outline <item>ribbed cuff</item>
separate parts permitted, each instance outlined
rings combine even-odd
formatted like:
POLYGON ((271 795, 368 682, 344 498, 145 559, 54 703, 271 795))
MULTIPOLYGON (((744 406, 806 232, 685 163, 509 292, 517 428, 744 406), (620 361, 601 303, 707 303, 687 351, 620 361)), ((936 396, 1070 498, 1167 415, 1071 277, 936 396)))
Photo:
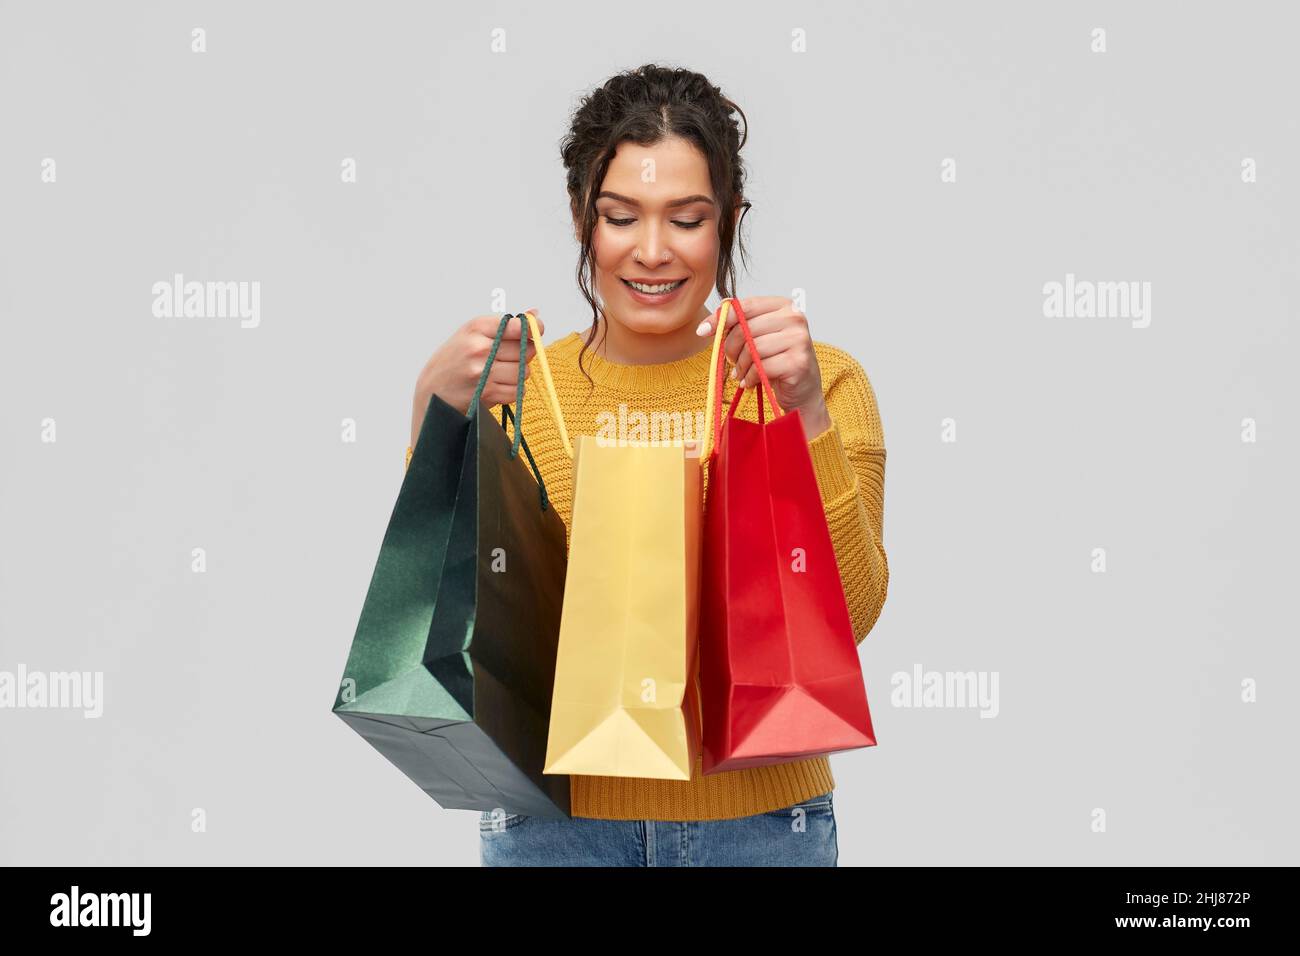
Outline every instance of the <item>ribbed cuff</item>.
POLYGON ((853 489, 858 479, 856 473, 844 447, 838 424, 833 419, 831 426, 810 441, 808 446, 817 480, 824 503, 828 503, 853 489))

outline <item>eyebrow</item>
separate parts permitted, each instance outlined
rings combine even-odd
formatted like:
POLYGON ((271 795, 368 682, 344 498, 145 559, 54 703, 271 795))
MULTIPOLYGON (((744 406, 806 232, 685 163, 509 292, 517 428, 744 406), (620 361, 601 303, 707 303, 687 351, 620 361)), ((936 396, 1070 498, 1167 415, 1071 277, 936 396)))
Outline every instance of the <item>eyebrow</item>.
MULTIPOLYGON (((714 201, 711 197, 699 194, 672 200, 666 203, 666 207, 673 208, 683 206, 698 202, 705 202, 713 205, 714 201)), ((640 207, 640 203, 635 199, 609 191, 601 191, 596 198, 609 198, 633 206, 640 207)))

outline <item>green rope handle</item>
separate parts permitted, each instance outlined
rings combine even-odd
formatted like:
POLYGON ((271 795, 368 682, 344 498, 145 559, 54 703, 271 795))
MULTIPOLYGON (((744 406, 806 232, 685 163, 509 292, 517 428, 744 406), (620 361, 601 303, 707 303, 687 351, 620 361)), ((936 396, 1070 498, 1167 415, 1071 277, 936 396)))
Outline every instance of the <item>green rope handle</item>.
POLYGON ((508 404, 503 404, 501 424, 504 431, 508 414, 513 425, 513 438, 510 456, 513 460, 517 456, 521 443, 538 483, 542 511, 549 509, 549 500, 541 474, 522 434, 523 404, 527 371, 527 349, 529 341, 529 327, 524 314, 514 315, 506 313, 501 320, 467 413, 471 417, 478 412, 481 397, 486 385, 490 371, 511 318, 519 317, 521 324, 521 349, 516 396, 515 409, 512 413, 508 404))

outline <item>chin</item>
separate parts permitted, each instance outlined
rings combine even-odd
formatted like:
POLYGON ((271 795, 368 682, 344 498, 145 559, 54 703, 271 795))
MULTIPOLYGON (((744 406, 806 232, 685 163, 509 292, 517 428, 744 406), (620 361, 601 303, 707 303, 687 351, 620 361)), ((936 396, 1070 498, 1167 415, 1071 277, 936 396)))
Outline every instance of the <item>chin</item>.
POLYGON ((664 334, 676 331, 683 325, 679 313, 672 315, 657 314, 648 318, 641 317, 633 313, 625 313, 620 320, 626 328, 640 334, 664 334))

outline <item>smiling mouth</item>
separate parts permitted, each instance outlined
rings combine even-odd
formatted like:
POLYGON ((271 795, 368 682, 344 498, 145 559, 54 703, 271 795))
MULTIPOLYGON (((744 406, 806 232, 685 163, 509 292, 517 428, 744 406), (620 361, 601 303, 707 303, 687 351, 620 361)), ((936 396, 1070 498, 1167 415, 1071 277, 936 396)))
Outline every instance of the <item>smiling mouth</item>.
POLYGON ((646 282, 625 279, 620 277, 620 281, 639 292, 650 295, 665 294, 675 291, 679 287, 687 280, 685 278, 673 280, 652 282, 646 282))

